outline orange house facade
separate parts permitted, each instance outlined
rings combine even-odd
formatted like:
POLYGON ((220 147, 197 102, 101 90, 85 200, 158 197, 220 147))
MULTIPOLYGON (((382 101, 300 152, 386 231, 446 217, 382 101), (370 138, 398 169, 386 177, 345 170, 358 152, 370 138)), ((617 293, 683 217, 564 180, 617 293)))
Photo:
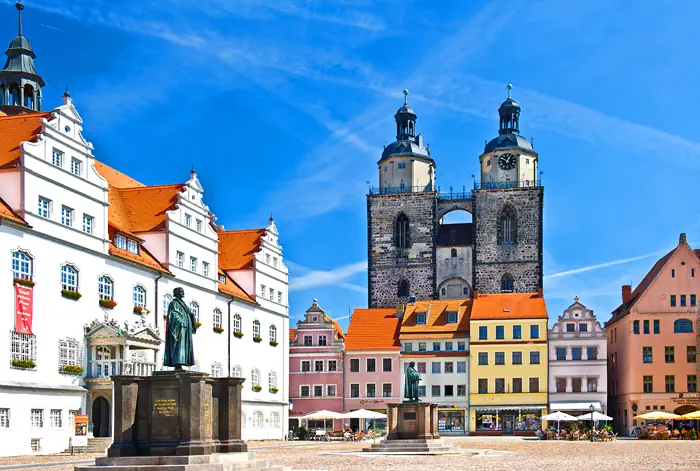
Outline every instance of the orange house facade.
POLYGON ((608 342, 608 370, 610 415, 614 418, 614 427, 621 434, 631 434, 638 423, 631 418, 647 411, 662 410, 682 415, 700 409, 697 387, 698 375, 697 350, 698 345, 697 328, 697 298, 700 293, 700 262, 697 251, 693 251, 687 243, 685 234, 681 234, 678 246, 659 260, 634 290, 628 285, 622 286, 622 303, 612 314, 611 320, 606 323, 608 342))

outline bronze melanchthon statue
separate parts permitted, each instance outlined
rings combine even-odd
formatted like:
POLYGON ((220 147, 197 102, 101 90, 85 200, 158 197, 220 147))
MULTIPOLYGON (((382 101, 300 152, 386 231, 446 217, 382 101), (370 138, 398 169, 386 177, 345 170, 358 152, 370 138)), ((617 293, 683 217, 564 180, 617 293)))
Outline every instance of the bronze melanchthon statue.
POLYGON ((166 366, 174 367, 177 372, 183 370, 183 366, 191 366, 195 364, 195 360, 193 348, 193 335, 196 331, 196 321, 195 317, 183 300, 184 294, 184 289, 180 287, 173 290, 174 298, 168 306, 166 331, 165 349, 163 365, 166 366))
POLYGON ((405 376, 405 386, 404 397, 410 402, 420 402, 418 395, 418 384, 420 381, 420 375, 415 368, 415 362, 411 361, 406 371, 405 376))

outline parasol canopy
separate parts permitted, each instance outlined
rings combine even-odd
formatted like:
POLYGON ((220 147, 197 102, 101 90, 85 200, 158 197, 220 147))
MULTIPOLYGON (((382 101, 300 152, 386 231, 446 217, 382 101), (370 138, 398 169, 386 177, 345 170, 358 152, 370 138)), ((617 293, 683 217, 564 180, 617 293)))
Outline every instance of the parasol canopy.
POLYGON ((609 416, 603 414, 596 411, 592 412, 594 413, 589 413, 578 416, 577 420, 582 421, 588 421, 592 420, 597 421, 609 421, 613 420, 613 418, 609 416))
POLYGON ((542 420, 553 421, 577 421, 578 419, 577 417, 570 415, 560 411, 558 411, 541 417, 542 420))
POLYGON ((336 412, 325 410, 316 411, 308 414, 305 416, 299 418, 305 420, 316 420, 335 419, 339 419, 343 418, 342 414, 336 412))
POLYGON ((672 420, 680 418, 680 416, 675 414, 670 413, 663 411, 653 411, 633 417, 633 420, 672 420))
POLYGON ((341 418, 346 419, 384 419, 388 416, 385 414, 364 409, 360 409, 348 413, 342 414, 341 418))
POLYGON ((691 412, 687 414, 685 414, 679 417, 679 419, 684 420, 700 420, 700 410, 696 410, 698 411, 691 412))

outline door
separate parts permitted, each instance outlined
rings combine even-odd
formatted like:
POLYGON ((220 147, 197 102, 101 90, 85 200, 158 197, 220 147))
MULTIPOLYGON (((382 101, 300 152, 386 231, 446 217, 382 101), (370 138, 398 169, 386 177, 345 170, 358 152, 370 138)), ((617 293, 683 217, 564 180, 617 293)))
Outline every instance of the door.
POLYGON ((97 438, 102 437, 107 437, 111 436, 110 419, 110 407, 108 401, 103 397, 99 396, 93 400, 92 411, 93 436, 97 438))
POLYGON ((514 432, 513 427, 514 418, 511 414, 510 416, 503 416, 503 434, 506 435, 513 435, 514 432))

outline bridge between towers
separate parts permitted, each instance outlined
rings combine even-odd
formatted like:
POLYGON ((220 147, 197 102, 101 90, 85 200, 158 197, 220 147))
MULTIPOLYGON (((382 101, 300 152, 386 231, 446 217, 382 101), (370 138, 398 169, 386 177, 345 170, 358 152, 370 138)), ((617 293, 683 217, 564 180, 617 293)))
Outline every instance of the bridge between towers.
POLYGON ((471 190, 467 190, 467 186, 464 186, 460 189, 456 190, 453 187, 449 187, 449 191, 442 191, 438 187, 438 206, 437 210, 438 214, 438 220, 440 220, 448 213, 457 210, 463 210, 473 215, 473 202, 471 190))

